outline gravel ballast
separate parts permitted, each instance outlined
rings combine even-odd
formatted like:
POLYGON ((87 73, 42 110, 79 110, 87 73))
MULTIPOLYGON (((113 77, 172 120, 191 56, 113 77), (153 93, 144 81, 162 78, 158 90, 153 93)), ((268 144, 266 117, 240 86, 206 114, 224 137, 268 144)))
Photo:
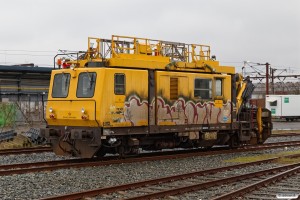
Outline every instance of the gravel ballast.
POLYGON ((40 162, 49 161, 60 160, 73 159, 75 158, 60 156, 58 156, 51 152, 45 152, 43 153, 22 154, 16 154, 10 155, 0 156, 0 165, 5 165, 23 163, 29 163, 40 162))
MULTIPOLYGON (((240 156, 244 157, 248 156, 252 156, 260 154, 274 154, 282 151, 299 150, 300 148, 296 147, 290 147, 285 149, 281 148, 256 152, 239 153, 219 155, 199 157, 192 157, 183 159, 169 160, 165 160, 148 162, 116 165, 95 167, 64 169, 47 172, 41 172, 8 176, 0 176, 0 182, 1 186, 0 191, 0 199, 38 199, 43 197, 47 197, 55 195, 80 191, 85 190, 111 186, 150 179, 168 176, 185 173, 235 164, 230 162, 225 162, 225 160, 233 159, 240 156)), ((65 159, 62 157, 57 157, 51 153, 42 153, 44 154, 21 155, 1 156, 0 161, 1 165, 5 164, 31 162, 50 160, 65 159)))

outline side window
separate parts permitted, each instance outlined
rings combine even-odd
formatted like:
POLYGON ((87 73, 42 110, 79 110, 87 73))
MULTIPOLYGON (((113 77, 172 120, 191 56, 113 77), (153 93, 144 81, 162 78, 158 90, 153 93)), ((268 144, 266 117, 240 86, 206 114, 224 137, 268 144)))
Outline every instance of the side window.
POLYGON ((78 81, 76 96, 79 98, 89 98, 94 96, 95 85, 96 81, 96 73, 94 72, 83 72, 79 74, 78 81))
POLYGON ((276 100, 272 102, 270 102, 270 106, 277 106, 277 100, 276 100))
POLYGON ((196 78, 194 84, 194 97, 204 99, 211 99, 212 97, 212 80, 210 79, 206 79, 196 78))
POLYGON ((55 98, 66 98, 68 95, 69 88, 70 82, 70 74, 68 73, 63 73, 59 74, 55 74, 53 83, 52 92, 52 97, 55 98))
POLYGON ((216 79, 215 82, 215 88, 216 86, 215 91, 215 95, 218 96, 222 96, 223 95, 222 90, 223 92, 223 83, 222 85, 223 80, 221 79, 216 79))
POLYGON ((114 80, 114 93, 117 95, 125 95, 125 83, 126 79, 125 78, 125 74, 121 74, 117 73, 116 75, 115 73, 114 80))
POLYGON ((170 80, 170 100, 177 100, 178 98, 178 78, 171 77, 170 80))

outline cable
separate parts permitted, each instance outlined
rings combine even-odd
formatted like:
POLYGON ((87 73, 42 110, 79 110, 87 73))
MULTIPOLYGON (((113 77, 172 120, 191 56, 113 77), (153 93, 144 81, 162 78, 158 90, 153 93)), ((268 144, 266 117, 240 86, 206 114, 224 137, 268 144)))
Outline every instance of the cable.
POLYGON ((39 50, 0 50, 1 51, 6 51, 4 52, 8 51, 7 52, 13 51, 14 53, 14 51, 27 52, 47 52, 51 53, 49 52, 53 53, 57 53, 59 51, 53 51, 39 50))
POLYGON ((23 56, 55 56, 53 55, 43 55, 29 54, 10 54, 4 53, 0 53, 2 55, 10 55, 8 56, 12 55, 23 56))

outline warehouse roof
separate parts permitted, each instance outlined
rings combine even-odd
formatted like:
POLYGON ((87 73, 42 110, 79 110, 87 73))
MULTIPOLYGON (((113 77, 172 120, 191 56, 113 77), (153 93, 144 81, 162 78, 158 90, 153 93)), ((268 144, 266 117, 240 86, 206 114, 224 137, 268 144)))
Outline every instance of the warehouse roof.
POLYGON ((14 72, 31 73, 43 73, 50 74, 53 69, 53 67, 39 67, 22 65, 0 65, 0 72, 14 72))

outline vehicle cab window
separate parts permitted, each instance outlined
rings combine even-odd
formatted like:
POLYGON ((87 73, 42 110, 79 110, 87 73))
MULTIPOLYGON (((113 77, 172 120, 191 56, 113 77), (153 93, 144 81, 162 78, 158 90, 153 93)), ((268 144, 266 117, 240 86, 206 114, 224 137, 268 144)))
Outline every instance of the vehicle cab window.
POLYGON ((78 81, 76 96, 79 98, 90 98, 94 96, 95 87, 96 81, 96 73, 94 72, 83 72, 79 74, 78 81))
POLYGON ((52 97, 55 98, 66 98, 68 96, 70 81, 70 74, 68 73, 62 73, 60 74, 55 74, 53 84, 52 93, 52 97))

